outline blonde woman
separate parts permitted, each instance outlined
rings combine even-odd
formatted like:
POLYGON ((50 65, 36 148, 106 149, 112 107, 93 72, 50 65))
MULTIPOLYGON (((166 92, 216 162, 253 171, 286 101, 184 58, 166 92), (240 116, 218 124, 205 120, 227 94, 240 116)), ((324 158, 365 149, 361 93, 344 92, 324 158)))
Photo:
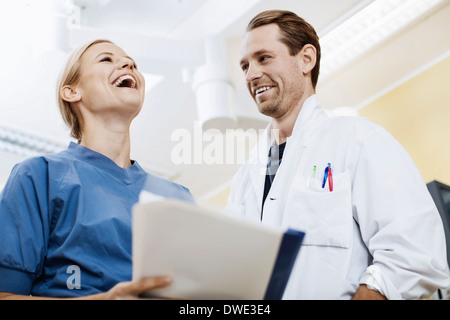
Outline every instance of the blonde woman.
POLYGON ((0 197, 0 298, 25 299, 46 297, 96 299, 136 298, 144 291, 169 284, 171 280, 164 276, 131 281, 131 207, 137 202, 140 191, 145 189, 158 195, 192 202, 193 198, 188 189, 175 183, 149 174, 142 169, 137 162, 130 159, 130 124, 139 113, 143 105, 145 93, 144 79, 133 60, 118 46, 108 40, 96 40, 75 51, 69 59, 58 86, 59 107, 64 119, 78 143, 71 142, 66 150, 56 154, 31 158, 15 166, 0 197))

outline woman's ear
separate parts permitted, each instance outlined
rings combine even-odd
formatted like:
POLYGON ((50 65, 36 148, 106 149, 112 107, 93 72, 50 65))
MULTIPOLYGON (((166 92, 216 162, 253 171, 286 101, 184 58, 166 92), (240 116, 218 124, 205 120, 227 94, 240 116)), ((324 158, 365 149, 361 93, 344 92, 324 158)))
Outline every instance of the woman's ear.
POLYGON ((299 53, 302 64, 302 70, 305 75, 311 72, 314 68, 316 64, 317 54, 316 48, 312 45, 310 44, 306 44, 299 53))
POLYGON ((77 91, 76 87, 65 85, 61 90, 60 94, 63 100, 67 101, 68 102, 77 102, 81 100, 81 94, 77 91))

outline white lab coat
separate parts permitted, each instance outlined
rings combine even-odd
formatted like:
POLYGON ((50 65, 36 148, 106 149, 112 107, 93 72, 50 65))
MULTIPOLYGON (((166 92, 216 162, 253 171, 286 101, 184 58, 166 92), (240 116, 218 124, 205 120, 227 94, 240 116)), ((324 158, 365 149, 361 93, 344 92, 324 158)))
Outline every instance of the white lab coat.
MULTIPOLYGON (((377 288, 390 299, 414 299, 430 297, 437 288, 450 286, 444 234, 441 218, 421 176, 409 155, 387 131, 363 118, 357 117, 330 118, 319 106, 315 94, 304 103, 294 128, 292 136, 288 138, 282 161, 264 205, 263 224, 289 227, 307 232, 284 295, 283 299, 351 299, 360 283, 366 283, 373 288, 377 288), (324 170, 329 162, 332 166, 334 189, 331 193, 328 184, 322 189, 324 170), (316 177, 312 178, 313 166, 317 166, 316 177)), ((260 218, 268 152, 271 143, 266 129, 266 135, 260 139, 253 157, 239 169, 233 180, 226 210, 256 221, 260 218)))

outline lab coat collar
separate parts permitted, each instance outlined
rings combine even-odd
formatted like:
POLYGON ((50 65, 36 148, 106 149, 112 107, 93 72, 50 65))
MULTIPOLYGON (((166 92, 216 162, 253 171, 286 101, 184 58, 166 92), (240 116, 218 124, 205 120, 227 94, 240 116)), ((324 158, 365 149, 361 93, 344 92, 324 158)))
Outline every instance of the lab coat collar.
MULTIPOLYGON (((312 133, 314 127, 317 127, 329 118, 327 115, 320 107, 316 94, 314 94, 307 98, 302 107, 296 120, 291 136, 287 138, 287 146, 293 140, 299 139, 302 133, 307 131, 312 133)), ((274 143, 275 139, 271 134, 271 123, 269 123, 266 128, 264 135, 261 140, 262 144, 259 149, 259 151, 265 151, 260 153, 262 157, 264 155, 263 162, 267 160, 267 154, 270 147, 274 143)))
POLYGON ((312 133, 314 127, 317 127, 329 118, 324 111, 320 108, 318 100, 316 94, 313 94, 305 101, 301 109, 296 121, 294 125, 293 131, 291 136, 286 139, 288 143, 301 137, 303 133, 307 131, 312 133))

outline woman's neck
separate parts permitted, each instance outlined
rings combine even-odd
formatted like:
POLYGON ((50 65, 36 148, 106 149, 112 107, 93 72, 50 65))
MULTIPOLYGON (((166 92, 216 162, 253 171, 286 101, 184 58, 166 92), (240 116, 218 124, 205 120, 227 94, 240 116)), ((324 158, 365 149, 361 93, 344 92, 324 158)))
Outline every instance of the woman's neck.
POLYGON ((94 125, 85 124, 82 137, 80 144, 88 148, 104 155, 111 159, 119 166, 123 168, 127 168, 131 166, 130 153, 130 141, 129 126, 125 125, 122 127, 116 127, 112 129, 98 124, 94 125))

